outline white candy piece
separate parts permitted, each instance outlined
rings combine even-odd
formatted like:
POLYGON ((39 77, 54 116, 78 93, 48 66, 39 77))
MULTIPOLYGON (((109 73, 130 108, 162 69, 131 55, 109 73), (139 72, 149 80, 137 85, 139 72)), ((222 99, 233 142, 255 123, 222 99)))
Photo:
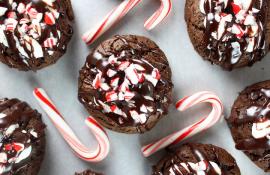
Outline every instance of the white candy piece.
POLYGON ((5 25, 0 25, 0 44, 1 42, 4 46, 9 47, 7 40, 7 39, 4 32, 6 28, 5 25))
POLYGON ((231 45, 233 49, 232 52, 231 64, 236 64, 239 60, 242 54, 241 50, 240 45, 238 42, 232 42, 231 45))
POLYGON ((153 86, 156 86, 158 82, 158 79, 155 78, 151 75, 144 74, 144 76, 146 79, 147 80, 153 84, 153 86))
POLYGON ((147 113, 147 109, 145 105, 143 105, 140 107, 140 111, 144 113, 147 113))
POLYGON ((250 8, 252 1, 253 0, 241 0, 242 2, 242 6, 244 10, 248 10, 250 8))
POLYGON ((112 79, 110 85, 113 87, 117 87, 119 82, 119 77, 116 77, 118 78, 114 78, 113 81, 112 79))
POLYGON ((104 91, 108 91, 110 88, 108 84, 106 83, 101 83, 100 86, 104 91))
POLYGON ((139 71, 145 71, 145 68, 138 64, 134 64, 135 69, 137 69, 139 71))
POLYGON ((7 115, 3 113, 0 113, 0 119, 5 118, 7 115))
POLYGON ((17 37, 14 36, 14 38, 16 42, 16 46, 19 51, 21 55, 27 58, 29 58, 29 56, 28 55, 24 49, 21 45, 17 37))
POLYGON ((19 125, 17 124, 12 124, 14 125, 10 125, 5 132, 6 135, 8 136, 12 134, 18 127, 19 129, 19 125))
POLYGON ((247 112, 247 115, 253 117, 251 116, 256 116, 254 115, 260 111, 262 109, 255 106, 251 106, 253 107, 248 108, 246 112, 247 112))
POLYGON ((30 146, 28 147, 21 152, 15 161, 15 163, 18 163, 25 159, 29 157, 32 151, 32 146, 30 146))
POLYGON ((134 66, 134 64, 132 64, 127 68, 126 68, 125 72, 127 77, 130 81, 131 83, 135 85, 138 84, 140 79, 136 70, 134 66))
POLYGON ((0 16, 3 16, 6 12, 8 9, 4 7, 0 7, 0 16))
POLYGON ((265 137, 270 135, 270 120, 265 120, 267 121, 256 123, 254 123, 252 127, 252 136, 257 139, 265 137))
POLYGON ((99 104, 101 104, 103 108, 104 112, 108 113, 112 111, 111 110, 110 106, 104 103, 100 100, 98 100, 99 104))
MULTIPOLYGON (((111 55, 108 60, 110 64, 114 64, 117 63, 117 58, 113 55, 111 55)), ((100 53, 100 55, 101 55, 101 54, 100 53)))
POLYGON ((26 39, 28 42, 29 40, 32 45, 33 50, 33 54, 35 58, 42 58, 44 55, 43 50, 41 46, 35 39, 29 37, 25 37, 28 39, 26 39))
POLYGON ((117 72, 111 69, 108 69, 107 74, 108 77, 112 77, 117 74, 117 72))
MULTIPOLYGON (((204 162, 206 161, 201 161, 197 163, 188 162, 186 163, 180 163, 179 165, 175 164, 169 169, 170 173, 170 175, 182 174, 184 172, 181 172, 180 167, 180 166, 184 168, 188 173, 195 171, 196 173, 196 175, 206 175, 206 171, 209 165, 204 162)), ((221 169, 215 162, 209 161, 209 162, 215 171, 218 175, 222 175, 221 169)))
POLYGON ((139 123, 144 124, 146 122, 147 118, 146 119, 146 114, 138 114, 138 112, 134 110, 130 111, 130 114, 133 119, 136 123, 139 123))
POLYGON ((268 97, 270 97, 270 90, 262 89, 261 91, 268 97))
POLYGON ((26 8, 24 3, 19 3, 18 7, 17 8, 17 12, 18 10, 19 14, 21 14, 25 12, 26 8))
POLYGON ((55 0, 41 0, 44 2, 48 5, 51 6, 53 6, 53 2, 55 2, 55 0))
POLYGON ((257 25, 256 20, 254 16, 249 14, 249 15, 246 16, 244 23, 244 25, 251 25, 252 26, 257 25))
MULTIPOLYGON (((0 163, 4 163, 3 164, 7 162, 7 154, 3 152, 4 153, 0 153, 0 163)), ((0 169, 0 171, 1 171, 1 170, 0 169)))
POLYGON ((254 37, 252 38, 247 38, 248 45, 246 49, 247 50, 245 51, 250 53, 254 51, 255 42, 255 38, 254 37))
POLYGON ((37 131, 36 133, 33 129, 32 131, 31 129, 30 134, 36 138, 38 137, 37 131))

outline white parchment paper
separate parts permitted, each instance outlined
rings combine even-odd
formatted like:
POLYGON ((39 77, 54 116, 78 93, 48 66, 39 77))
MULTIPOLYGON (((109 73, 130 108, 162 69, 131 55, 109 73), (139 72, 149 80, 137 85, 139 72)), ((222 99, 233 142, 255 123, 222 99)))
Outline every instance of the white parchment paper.
MULTIPOLYGON (((240 91, 246 86, 259 81, 265 80, 270 78, 270 60, 268 55, 263 61, 256 64, 251 68, 247 68, 236 70, 231 72, 227 72, 202 60, 194 50, 188 36, 184 19, 184 0, 173 0, 173 8, 171 13, 167 20, 151 32, 146 31, 143 27, 144 22, 159 6, 159 0, 145 0, 122 20, 118 25, 114 27, 102 37, 92 47, 87 47, 81 39, 81 34, 98 22, 115 6, 121 2, 120 0, 73 0, 73 4, 76 20, 74 27, 74 35, 67 52, 63 58, 54 65, 44 69, 36 73, 30 72, 25 73, 11 69, 0 63, 0 93, 1 97, 16 97, 26 101, 33 107, 38 109, 43 114, 43 118, 47 126, 47 147, 45 159, 41 169, 40 175, 73 175, 75 171, 81 171, 88 168, 105 173, 107 175, 150 175, 151 171, 151 166, 156 163, 165 152, 161 152, 147 159, 142 156, 140 152, 141 145, 159 138, 190 124, 209 111, 207 105, 198 106, 193 109, 181 114, 172 107, 170 113, 167 118, 162 119, 156 127, 151 131, 142 135, 126 135, 108 131, 111 142, 111 152, 106 160, 98 164, 88 163, 76 158, 43 111, 39 107, 32 95, 32 91, 34 87, 41 87, 45 89, 53 100, 71 126, 84 142, 84 143, 94 147, 96 143, 92 135, 84 124, 84 120, 88 115, 86 111, 77 99, 77 85, 78 73, 91 49, 103 40, 115 34, 135 34, 147 36, 156 42, 166 54, 168 58, 173 72, 174 90, 174 102, 186 95, 190 95, 198 91, 204 90, 208 90, 216 92, 224 102, 226 115, 229 115, 231 106, 240 91)), ((188 141, 211 143, 224 148, 228 151, 235 157, 243 175, 262 175, 266 174, 255 166, 242 152, 236 150, 228 128, 224 121, 204 133, 198 135, 188 141)))

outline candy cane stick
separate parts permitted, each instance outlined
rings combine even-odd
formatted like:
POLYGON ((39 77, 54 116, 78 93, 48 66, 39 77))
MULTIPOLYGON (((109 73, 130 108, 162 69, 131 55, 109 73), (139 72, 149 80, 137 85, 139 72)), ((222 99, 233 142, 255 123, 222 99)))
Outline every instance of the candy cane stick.
POLYGON ((122 18, 133 8, 142 0, 124 0, 119 6, 114 9, 103 19, 101 23, 92 29, 85 33, 82 37, 83 41, 87 43, 87 44, 91 44, 92 43, 105 32, 117 22, 122 18))
POLYGON ((145 22, 144 27, 148 30, 152 30, 154 28, 167 17, 170 12, 172 7, 172 3, 171 0, 161 0, 161 5, 159 9, 145 22))
POLYGON ((53 123, 66 141, 76 154, 77 156, 86 161, 91 162, 98 162, 103 160, 108 155, 110 148, 109 140, 107 135, 105 131, 97 122, 94 118, 90 117, 87 118, 85 122, 86 124, 90 129, 92 131, 98 142, 98 146, 94 149, 90 149, 85 146, 84 146, 65 121, 63 117, 57 109, 44 90, 40 88, 36 88, 33 93, 40 105, 47 114, 53 123))
POLYGON ((209 115, 205 117, 199 121, 191 125, 160 140, 142 147, 142 152, 145 157, 147 157, 160 150, 170 145, 176 144, 194 135, 211 127, 221 119, 223 112, 223 106, 218 96, 210 92, 204 91, 205 92, 200 92, 195 94, 191 96, 186 97, 181 100, 177 102, 176 107, 179 111, 184 111, 189 108, 199 103, 210 103, 212 107, 212 110, 209 115))

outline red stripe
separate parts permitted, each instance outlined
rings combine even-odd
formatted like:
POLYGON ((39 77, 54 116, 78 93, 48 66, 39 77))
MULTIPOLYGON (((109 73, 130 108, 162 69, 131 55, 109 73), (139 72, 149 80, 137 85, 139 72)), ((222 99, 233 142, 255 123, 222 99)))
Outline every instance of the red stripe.
MULTIPOLYGON (((172 144, 175 144, 179 142, 189 135, 194 129, 208 118, 208 117, 209 116, 205 117, 200 121, 198 122, 188 129, 188 131, 179 136, 172 144)), ((183 98, 183 99, 176 103, 176 108, 179 108, 187 98, 192 97, 190 96, 186 97, 183 98)), ((222 108, 223 110, 223 105, 222 105, 220 100, 217 98, 207 98, 203 100, 201 100, 201 102, 205 100, 213 100, 217 101, 222 108)), ((148 146, 143 149, 143 153, 144 152, 154 145, 155 144, 156 144, 156 142, 154 143, 148 145, 148 146)), ((206 94, 202 94, 194 100, 190 102, 187 106, 189 106, 193 102, 199 98, 202 98, 200 97, 206 94)), ((164 140, 163 142, 156 146, 153 150, 152 152, 156 150, 159 146, 165 142, 164 140)))
POLYGON ((151 147, 152 147, 152 145, 156 144, 154 142, 150 144, 143 149, 143 153, 144 152, 147 150, 151 147))
MULTIPOLYGON (((52 103, 48 100, 47 99, 47 98, 43 96, 41 92, 40 92, 38 88, 37 87, 34 91, 34 92, 38 98, 39 98, 51 108, 60 116, 63 118, 59 112, 52 103)), ((75 146, 80 150, 85 153, 87 153, 88 152, 82 149, 81 148, 79 144, 71 138, 70 138, 68 133, 67 133, 59 127, 58 127, 66 136, 67 141, 74 145, 75 146)), ((105 130, 94 120, 92 118, 88 118, 88 121, 92 123, 99 128, 106 134, 105 130)), ((74 150, 79 156, 79 157, 83 157, 85 159, 94 159, 99 156, 99 155, 101 151, 100 144, 98 144, 98 154, 96 156, 89 158, 84 157, 80 155, 74 150)), ((56 126, 58 124, 53 121, 53 122, 56 126)))
POLYGON ((189 98, 189 96, 185 97, 176 103, 176 108, 178 109, 187 98, 189 98))
POLYGON ((77 153, 77 155, 81 158, 85 160, 89 160, 97 158, 100 154, 101 152, 101 148, 99 144, 98 145, 98 152, 95 156, 90 158, 91 157, 85 157, 77 153))
POLYGON ((35 95, 41 100, 45 103, 56 112, 59 116, 63 118, 61 114, 60 113, 52 103, 48 100, 47 99, 47 98, 43 96, 41 92, 40 92, 38 88, 35 88, 34 91, 35 95))
POLYGON ((172 4, 171 0, 167 0, 169 1, 169 8, 167 13, 166 15, 167 17, 170 12, 172 8, 172 4))
POLYGON ((87 44, 91 44, 96 38, 98 35, 102 30, 106 24, 109 19, 111 15, 115 10, 113 10, 108 16, 105 21, 104 21, 96 32, 90 40, 91 41, 87 42, 87 44))
POLYGON ((176 144, 182 140, 186 137, 199 125, 206 120, 207 117, 203 118, 202 120, 195 124, 191 127, 188 129, 188 131, 179 136, 172 144, 176 144))
POLYGON ((147 29, 148 28, 152 25, 155 20, 156 22, 156 20, 160 15, 164 7, 163 8, 163 4, 161 4, 161 6, 158 10, 154 15, 150 21, 149 20, 147 27, 148 25, 147 29))
POLYGON ((87 118, 88 121, 96 126, 101 130, 107 135, 106 131, 101 127, 99 123, 96 123, 98 122, 90 117, 87 118))
MULTIPOLYGON (((129 2, 126 6, 121 14, 121 15, 120 14, 118 20, 121 16, 122 18, 125 14, 127 14, 129 10, 131 10, 134 6, 132 8, 132 5, 135 0, 133 0, 129 2), (131 7, 131 8, 130 9, 130 7, 131 7)), ((135 6, 137 4, 136 2, 135 6)))

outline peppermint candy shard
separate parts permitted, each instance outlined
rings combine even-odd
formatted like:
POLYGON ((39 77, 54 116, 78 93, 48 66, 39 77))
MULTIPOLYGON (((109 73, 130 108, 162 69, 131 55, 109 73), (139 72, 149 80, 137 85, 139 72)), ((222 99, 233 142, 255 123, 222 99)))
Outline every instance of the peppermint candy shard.
POLYGON ((54 25, 56 21, 55 20, 55 16, 52 14, 54 13, 46 12, 44 18, 45 23, 49 25, 54 25))

